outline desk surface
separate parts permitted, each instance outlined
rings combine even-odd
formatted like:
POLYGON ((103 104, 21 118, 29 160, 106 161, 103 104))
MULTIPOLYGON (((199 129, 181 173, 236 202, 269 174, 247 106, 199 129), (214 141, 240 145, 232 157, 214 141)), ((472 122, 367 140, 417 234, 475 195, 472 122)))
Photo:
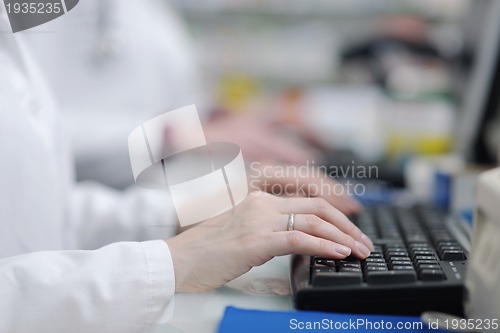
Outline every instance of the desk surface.
POLYGON ((187 294, 176 294, 174 301, 174 306, 169 309, 170 313, 165 315, 153 329, 153 333, 212 333, 216 332, 226 306, 230 305, 244 308, 270 310, 288 310, 293 308, 289 292, 289 270, 290 256, 276 258, 236 279, 225 286, 212 292, 187 294))

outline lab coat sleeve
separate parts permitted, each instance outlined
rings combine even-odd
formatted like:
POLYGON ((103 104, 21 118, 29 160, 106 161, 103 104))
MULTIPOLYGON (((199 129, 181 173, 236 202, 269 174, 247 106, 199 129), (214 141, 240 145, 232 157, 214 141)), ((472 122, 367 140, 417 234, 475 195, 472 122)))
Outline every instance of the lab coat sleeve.
POLYGON ((0 259, 0 332, 28 333, 32 332, 47 333, 101 333, 136 333, 149 332, 157 319, 168 304, 174 293, 175 283, 171 256, 166 242, 159 240, 139 243, 125 242, 112 244, 97 250, 53 251, 37 252, 0 259))
POLYGON ((154 239, 166 239, 176 235, 178 224, 175 210, 167 190, 155 190, 143 189, 133 186, 127 190, 123 191, 112 189, 94 182, 82 182, 75 185, 71 191, 68 212, 67 238, 69 243, 66 248, 71 249, 95 249, 116 241, 142 241, 154 239))

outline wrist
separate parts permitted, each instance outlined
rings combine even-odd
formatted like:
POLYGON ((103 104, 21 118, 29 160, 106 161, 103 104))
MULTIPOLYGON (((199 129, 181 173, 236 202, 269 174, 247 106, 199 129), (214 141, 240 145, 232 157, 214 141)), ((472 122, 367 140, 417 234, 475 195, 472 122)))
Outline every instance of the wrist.
POLYGON ((182 250, 178 248, 177 243, 175 237, 165 241, 169 247, 172 260, 173 270, 174 275, 175 279, 175 292, 189 292, 196 291, 186 285, 186 280, 187 282, 191 271, 190 264, 191 266, 191 261, 187 258, 186 254, 182 250))

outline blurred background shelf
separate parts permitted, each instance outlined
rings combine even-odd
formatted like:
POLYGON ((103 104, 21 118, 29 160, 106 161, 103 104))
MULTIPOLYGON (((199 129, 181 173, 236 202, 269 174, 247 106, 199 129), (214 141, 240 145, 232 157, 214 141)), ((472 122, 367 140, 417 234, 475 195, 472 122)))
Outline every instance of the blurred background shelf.
POLYGON ((401 14, 408 14, 419 15, 431 19, 444 20, 455 19, 461 16, 467 4, 467 0, 418 1, 414 0, 354 0, 350 1, 336 0, 315 0, 309 1, 293 0, 289 1, 285 0, 258 1, 254 0, 248 1, 230 1, 226 0, 206 1, 201 2, 196 1, 174 0, 175 5, 186 13, 187 17, 207 19, 207 15, 222 16, 259 16, 273 19, 280 18, 293 19, 316 18, 330 18, 343 19, 366 18, 376 15, 401 14))
POLYGON ((395 16, 416 17, 428 23, 435 34, 457 35, 457 25, 468 4, 467 0, 420 1, 412 0, 313 0, 309 1, 295 0, 258 0, 236 1, 225 0, 199 1, 173 0, 173 4, 184 16, 195 39, 195 46, 198 52, 204 74, 212 82, 220 82, 230 78, 243 76, 257 81, 258 85, 272 86, 301 85, 335 82, 342 78, 338 70, 341 53, 349 44, 376 33, 380 30, 381 19, 395 16))
POLYGON ((398 168, 413 154, 426 155, 444 154, 450 151, 454 128, 474 54, 467 54, 468 50, 474 50, 475 38, 481 35, 483 13, 471 13, 471 9, 481 12, 489 0, 308 0, 210 0, 206 1, 174 0, 173 4, 184 17, 192 34, 202 73, 220 104, 238 112, 254 111, 286 114, 291 112, 316 121, 310 125, 337 149, 347 149, 370 162, 383 157, 391 159, 398 168))

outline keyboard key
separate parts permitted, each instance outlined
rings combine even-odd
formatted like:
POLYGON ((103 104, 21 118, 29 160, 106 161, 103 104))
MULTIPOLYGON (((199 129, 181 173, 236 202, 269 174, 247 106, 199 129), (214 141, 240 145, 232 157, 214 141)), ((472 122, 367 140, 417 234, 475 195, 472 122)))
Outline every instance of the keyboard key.
POLYGON ((430 264, 421 264, 423 265, 419 265, 419 270, 429 269, 434 270, 438 270, 442 268, 438 265, 430 264))
POLYGON ((397 271, 398 270, 409 270, 414 271, 413 265, 395 265, 397 266, 393 266, 392 269, 393 270, 397 271))
POLYGON ((314 272, 317 273, 327 273, 336 272, 336 268, 335 267, 321 266, 317 266, 314 268, 314 272))
POLYGON ((439 269, 422 269, 419 274, 419 278, 424 281, 440 281, 445 279, 445 277, 443 271, 439 269))
POLYGON ((358 273, 339 272, 335 273, 329 272, 314 272, 312 279, 312 284, 315 286, 328 286, 351 285, 362 284, 362 274, 358 273))
POLYGON ((465 260, 466 260, 466 257, 464 252, 460 250, 444 250, 441 255, 441 259, 446 261, 465 260))
POLYGON ((367 272, 366 277, 366 282, 370 284, 381 284, 404 283, 410 283, 416 281, 416 273, 411 270, 395 270, 391 271, 381 271, 367 272))
POLYGON ((340 268, 360 268, 361 266, 360 262, 340 262, 338 266, 340 270, 340 268))
POLYGON ((331 259, 325 259, 319 258, 321 259, 316 259, 315 262, 316 265, 321 265, 333 267, 335 266, 335 260, 331 259))
POLYGON ((424 241, 428 240, 427 239, 424 235, 416 234, 414 235, 409 235, 405 237, 407 241, 409 244, 414 243, 418 243, 424 241))
POLYGON ((390 266, 394 269, 394 267, 402 266, 406 266, 413 267, 413 264, 411 262, 403 261, 395 261, 393 262, 392 262, 390 266))
POLYGON ((418 251, 413 251, 412 254, 414 256, 435 256, 435 255, 434 251, 430 250, 416 250, 418 251))
POLYGON ((427 264, 438 265, 438 264, 437 260, 420 260, 416 262, 416 266, 417 264, 420 268, 420 264, 421 265, 427 264))
POLYGON ((387 254, 388 257, 408 257, 408 252, 404 251, 388 251, 387 254))
POLYGON ((402 243, 391 243, 386 245, 386 251, 394 251, 401 250, 405 251, 406 250, 406 246, 402 243))
POLYGON ((462 250, 464 249, 460 246, 446 245, 442 245, 438 248, 442 251, 445 250, 462 250))
POLYGON ((402 260, 405 261, 412 261, 410 257, 392 257, 391 259, 390 257, 388 261, 402 260))
POLYGON ((436 258, 433 254, 432 256, 416 256, 415 258, 418 262, 426 260, 436 260, 436 258))
POLYGON ((414 248, 410 248, 410 251, 412 254, 418 251, 429 251, 434 252, 433 248, 431 247, 416 247, 414 248))
POLYGON ((411 258, 399 257, 395 257, 397 258, 392 258, 389 262, 389 264, 394 265, 411 265, 414 263, 409 259, 411 258))
POLYGON ((367 272, 378 271, 387 271, 388 269, 386 265, 382 266, 384 267, 376 266, 367 266, 366 269, 367 272))
POLYGON ((449 246, 461 246, 455 241, 440 241, 442 242, 438 242, 438 247, 449 246))
POLYGON ((365 260, 367 263, 372 262, 386 263, 384 262, 386 261, 382 258, 366 258, 365 260))
POLYGON ((339 269, 339 272, 354 273, 361 273, 361 269, 360 267, 356 268, 352 267, 343 267, 339 269))
POLYGON ((435 242, 435 243, 439 244, 443 242, 453 241, 455 239, 450 235, 436 235, 438 236, 434 236, 433 239, 435 242))
POLYGON ((389 261, 391 262, 398 261, 406 261, 411 262, 412 260, 408 257, 393 257, 392 259, 391 257, 389 261))
POLYGON ((414 250, 421 249, 427 249, 431 248, 431 245, 429 243, 425 242, 421 242, 419 243, 414 243, 410 244, 409 248, 414 250))
POLYGON ((387 267, 386 263, 376 262, 378 263, 366 263, 366 267, 387 267))

